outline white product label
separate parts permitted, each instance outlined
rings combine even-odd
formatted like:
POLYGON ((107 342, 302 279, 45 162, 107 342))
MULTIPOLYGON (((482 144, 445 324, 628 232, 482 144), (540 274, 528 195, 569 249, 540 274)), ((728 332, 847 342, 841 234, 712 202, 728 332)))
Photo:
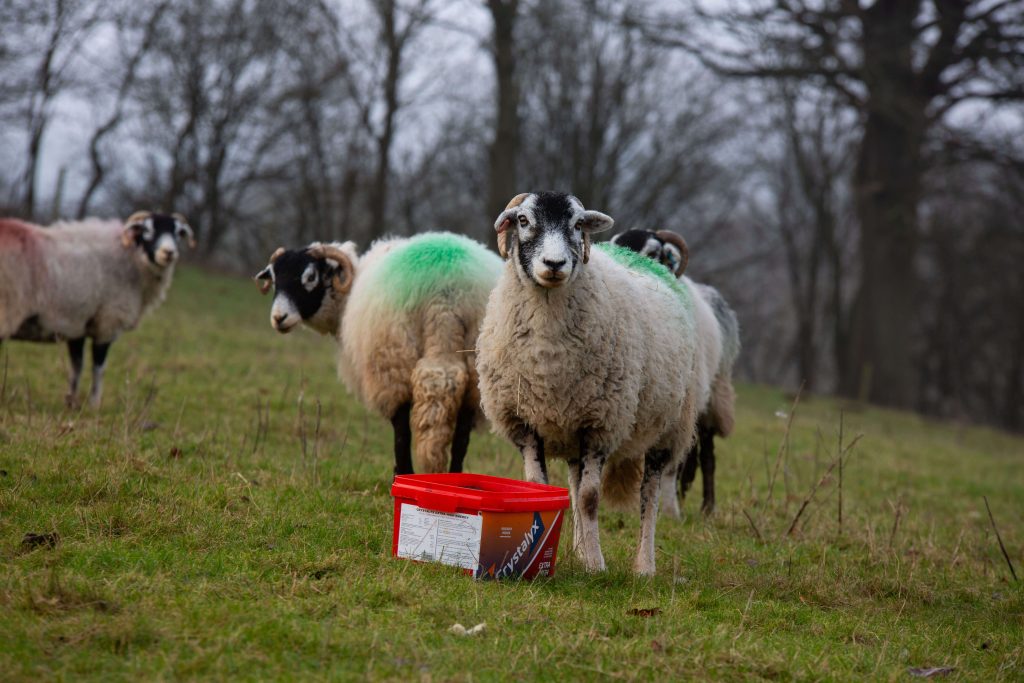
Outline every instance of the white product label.
POLYGON ((434 561, 473 570, 478 565, 482 531, 482 516, 459 513, 449 513, 430 510, 406 503, 402 503, 397 549, 397 557, 423 561, 434 561))

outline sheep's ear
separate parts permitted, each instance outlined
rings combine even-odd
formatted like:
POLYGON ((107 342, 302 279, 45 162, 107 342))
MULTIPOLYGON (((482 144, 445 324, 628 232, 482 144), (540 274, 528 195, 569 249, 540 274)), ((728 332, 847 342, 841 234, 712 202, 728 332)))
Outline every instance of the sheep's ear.
POLYGON ((309 254, 315 258, 335 261, 338 265, 332 277, 332 286, 335 292, 343 295, 349 292, 354 282, 354 267, 349 257, 342 250, 330 245, 319 244, 309 249, 309 254))
POLYGON ((137 237, 144 229, 144 223, 151 215, 149 211, 140 211, 131 215, 125 222, 125 226, 122 232, 121 239, 122 246, 126 248, 131 248, 135 243, 137 237))
POLYGON ((190 249, 196 249, 197 244, 194 233, 187 220, 181 213, 171 213, 172 217, 176 222, 176 229, 181 231, 186 237, 190 249))
POLYGON ((253 279, 255 280, 262 294, 267 294, 272 286, 273 284, 272 266, 269 265, 255 275, 253 279))
POLYGON ((614 220, 607 215, 598 211, 590 210, 586 210, 580 220, 582 230, 586 233, 596 233, 605 231, 611 229, 614 224, 614 220))
POLYGON ((494 224, 494 227, 497 234, 497 245, 500 256, 504 259, 508 259, 508 229, 512 224, 513 220, 518 216, 518 207, 531 193, 520 193, 513 198, 507 205, 504 211, 499 215, 494 224))

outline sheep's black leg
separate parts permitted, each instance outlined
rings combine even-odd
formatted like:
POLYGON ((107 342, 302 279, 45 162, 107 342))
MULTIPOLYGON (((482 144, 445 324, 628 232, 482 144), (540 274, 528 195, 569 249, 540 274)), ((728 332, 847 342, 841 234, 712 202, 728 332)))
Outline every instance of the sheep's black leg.
MULTIPOLYGON (((692 445, 686 454, 684 461, 678 471, 678 480, 679 496, 680 502, 684 501, 687 493, 694 480, 699 459, 700 443, 698 436, 698 441, 692 445)), ((701 429, 698 424, 698 431, 701 429)))
POLYGON ((99 343, 97 340, 93 339, 91 351, 92 353, 92 387, 90 401, 94 408, 98 408, 102 397, 103 377, 107 356, 111 343, 99 343))
POLYGON ((411 403, 404 403, 396 410, 391 419, 394 432, 394 441, 395 463, 394 473, 397 475, 413 473, 411 449, 412 436, 410 426, 410 419, 411 403))
POLYGON ((69 387, 65 399, 65 403, 69 408, 74 406, 79 386, 83 365, 85 338, 79 338, 67 341, 70 362, 69 387))
POLYGON ((714 476, 715 472, 714 429, 702 425, 699 429, 700 451, 700 462, 703 485, 703 498, 702 511, 705 515, 709 515, 713 512, 715 505, 714 476))
POLYGON ((451 449, 451 455, 450 472, 455 473, 462 472, 464 459, 467 453, 472 429, 475 418, 475 409, 468 407, 463 407, 458 414, 451 449))
POLYGON ((644 576, 652 576, 655 572, 655 535, 662 476, 664 469, 671 459, 671 451, 667 449, 651 449, 645 454, 644 467, 640 490, 641 500, 640 516, 641 514, 640 539, 634 568, 637 573, 644 576))

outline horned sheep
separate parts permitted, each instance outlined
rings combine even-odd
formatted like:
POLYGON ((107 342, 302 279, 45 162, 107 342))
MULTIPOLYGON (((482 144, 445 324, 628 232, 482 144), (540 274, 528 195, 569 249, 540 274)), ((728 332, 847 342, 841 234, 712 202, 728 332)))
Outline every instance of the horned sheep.
POLYGON ((695 282, 683 273, 690 258, 686 242, 680 235, 668 230, 652 231, 633 229, 614 236, 611 242, 624 246, 666 266, 694 293, 699 347, 698 375, 700 379, 700 412, 697 425, 697 439, 678 468, 678 484, 675 476, 666 476, 664 492, 666 513, 678 517, 679 510, 674 493, 677 484, 682 499, 694 480, 698 463, 702 472, 703 490, 702 511, 707 515, 713 511, 715 503, 714 481, 715 465, 714 436, 727 437, 733 430, 735 419, 735 392, 732 380, 733 369, 740 350, 739 327, 737 317, 721 294, 713 287, 695 282))
POLYGON ((482 408, 496 430, 520 448, 528 481, 547 483, 547 457, 567 460, 576 550, 588 570, 604 570, 597 516, 599 501, 640 506, 641 536, 633 569, 646 576, 655 572, 655 528, 662 470, 673 466, 693 439, 696 408, 693 381, 695 347, 693 309, 687 293, 664 268, 626 249, 605 245, 591 246, 591 234, 612 228, 613 220, 601 212, 588 210, 572 195, 548 192, 517 195, 495 221, 500 253, 508 260, 497 286, 490 295, 476 348, 482 408))
POLYGON ((102 398, 103 374, 110 346, 122 332, 134 329, 144 315, 162 302, 171 283, 182 241, 194 246, 194 235, 185 218, 178 214, 166 215, 144 211, 133 214, 125 223, 94 219, 72 222, 59 222, 47 228, 12 219, 0 219, 0 341, 8 339, 42 342, 67 341, 71 366, 66 403, 74 405, 81 374, 86 337, 92 339, 92 406, 98 407, 102 398))
POLYGON ((473 240, 449 233, 437 232, 408 237, 377 240, 361 257, 354 243, 314 243, 303 249, 275 251, 268 266, 255 276, 266 294, 273 285, 275 292, 271 312, 271 327, 286 334, 301 322, 320 333, 334 335, 339 343, 338 370, 349 390, 366 405, 391 421, 394 432, 395 474, 413 473, 412 442, 414 437, 417 469, 429 472, 444 471, 451 450, 450 471, 461 472, 472 428, 482 422, 472 352, 488 295, 496 282, 502 262, 495 254, 473 240))

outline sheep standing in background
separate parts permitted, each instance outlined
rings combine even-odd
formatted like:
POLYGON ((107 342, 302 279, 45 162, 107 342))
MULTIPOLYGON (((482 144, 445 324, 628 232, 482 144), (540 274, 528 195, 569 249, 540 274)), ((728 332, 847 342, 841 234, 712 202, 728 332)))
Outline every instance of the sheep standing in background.
POLYGON ((46 228, 11 219, 0 219, 0 338, 40 342, 67 341, 71 364, 67 404, 74 405, 82 369, 86 337, 92 339, 93 379, 90 404, 97 408, 101 402, 103 373, 109 347, 121 332, 134 329, 145 314, 161 303, 170 285, 182 240, 194 246, 193 234, 185 219, 178 214, 166 215, 145 211, 135 213, 124 223, 91 219, 74 222, 61 222, 46 228))
MULTIPOLYGON (((728 437, 734 428, 735 396, 731 375, 740 350, 739 326, 736 315, 719 292, 711 286, 695 283, 683 274, 689 257, 685 239, 673 232, 665 230, 655 232, 633 229, 612 237, 613 243, 626 247, 665 265, 693 291, 697 308, 697 323, 700 339, 704 341, 704 350, 697 355, 704 360, 699 365, 698 371, 701 376, 702 396, 697 428, 697 441, 680 466, 678 474, 679 497, 683 498, 694 480, 698 463, 701 469, 703 485, 702 511, 706 514, 713 512, 715 503, 714 482, 715 461, 714 436, 728 437)), ((664 508, 667 514, 678 517, 679 508, 673 495, 671 504, 666 501, 664 508)), ((664 495, 676 487, 675 477, 666 476, 664 495)))
POLYGON ((664 268, 626 249, 600 244, 591 251, 590 234, 609 229, 614 221, 603 213, 586 210, 575 196, 549 192, 517 195, 498 218, 499 250, 508 262, 488 302, 477 345, 477 367, 480 377, 481 406, 494 427, 520 449, 528 481, 547 482, 546 457, 563 458, 568 464, 576 551, 588 570, 605 569, 599 538, 598 507, 601 496, 613 504, 638 503, 641 517, 641 536, 634 566, 636 573, 649 576, 655 572, 655 528, 662 475, 689 446, 693 438, 696 406, 693 383, 695 336, 692 305, 686 292, 664 268))
POLYGON ((417 469, 433 472, 444 471, 451 446, 450 472, 461 472, 472 428, 480 421, 479 396, 472 352, 488 296, 500 272, 501 260, 481 244, 465 237, 443 232, 379 240, 361 257, 352 242, 310 245, 300 250, 277 249, 266 268, 256 276, 264 293, 275 287, 270 323, 278 332, 287 333, 301 322, 322 333, 334 335, 340 343, 339 374, 349 389, 361 402, 390 420, 394 430, 395 474, 413 473, 411 441, 415 440, 417 469))

